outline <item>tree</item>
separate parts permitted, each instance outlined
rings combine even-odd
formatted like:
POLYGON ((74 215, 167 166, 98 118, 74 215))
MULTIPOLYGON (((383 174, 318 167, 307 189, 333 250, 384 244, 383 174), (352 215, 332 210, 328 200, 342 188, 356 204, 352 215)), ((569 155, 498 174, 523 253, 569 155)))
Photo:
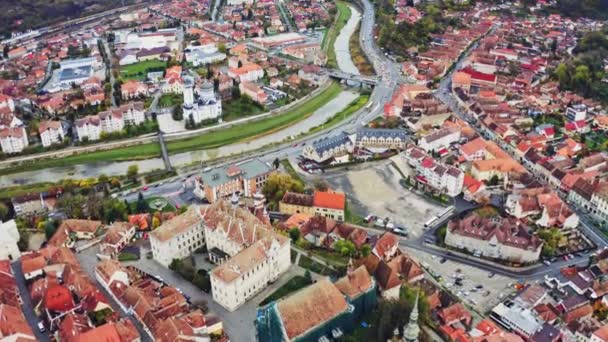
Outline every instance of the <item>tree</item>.
POLYGON ((183 119, 183 109, 182 107, 178 105, 173 108, 172 115, 173 120, 178 121, 184 120, 183 119))
POLYGON ((366 257, 370 255, 371 253, 371 246, 367 244, 366 244, 362 246, 360 250, 361 254, 362 257, 366 257))
POLYGON ((138 173, 139 170, 138 165, 134 164, 133 164, 129 166, 127 170, 127 178, 131 179, 134 183, 137 179, 138 173))
POLYGON ((57 228, 53 222, 46 220, 44 226, 44 230, 47 240, 51 238, 55 233, 57 228))
POLYGON ((82 194, 73 195, 70 193, 65 193, 58 199, 57 203, 57 207, 63 211, 67 217, 72 218, 85 218, 84 211, 85 205, 87 200, 82 194))
POLYGON ((273 162, 273 165, 274 169, 278 169, 279 165, 280 167, 280 162, 278 158, 275 158, 273 162))
POLYGON ((300 239, 301 235, 301 233, 299 229, 297 228, 293 228, 289 230, 289 235, 293 243, 295 243, 300 239))
POLYGON ((110 198, 103 201, 103 220, 105 223, 109 223, 117 221, 127 221, 127 206, 124 202, 117 199, 110 198))
POLYGON ((334 250, 339 253, 343 256, 347 257, 351 257, 355 255, 356 251, 356 247, 352 241, 346 240, 338 240, 334 245, 334 250))
POLYGON ((154 229, 158 228, 161 224, 160 219, 156 216, 155 215, 152 219, 152 229, 154 229))
POLYGON ((497 175, 493 175, 489 181, 488 180, 488 185, 493 186, 497 186, 499 184, 500 180, 498 176, 497 175))
POLYGON ((303 192, 304 188, 303 184, 289 175, 280 173, 270 175, 262 190, 263 193, 268 201, 271 208, 277 208, 278 203, 286 192, 294 192, 299 193, 303 192))
POLYGON ((320 177, 316 177, 313 182, 313 186, 315 190, 323 192, 325 192, 329 189, 329 185, 326 180, 320 177))
POLYGON ((10 211, 8 207, 4 202, 0 202, 0 221, 6 221, 9 217, 9 213, 10 211))
POLYGON ((102 173, 100 176, 99 174, 98 181, 100 184, 104 184, 108 183, 109 179, 109 177, 105 174, 102 173))
POLYGON ((137 213, 144 213, 148 211, 149 209, 148 205, 144 199, 143 195, 141 192, 138 194, 138 198, 136 206, 137 213))

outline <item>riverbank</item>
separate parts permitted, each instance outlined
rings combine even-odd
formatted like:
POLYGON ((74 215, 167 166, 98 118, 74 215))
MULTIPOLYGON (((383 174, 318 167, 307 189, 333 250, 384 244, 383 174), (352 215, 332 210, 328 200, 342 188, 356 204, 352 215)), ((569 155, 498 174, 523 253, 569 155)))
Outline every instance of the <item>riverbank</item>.
POLYGON ((336 20, 327 33, 327 37, 323 40, 324 44, 323 49, 327 53, 328 59, 327 63, 327 67, 332 68, 338 68, 338 65, 336 57, 336 52, 334 48, 336 39, 338 35, 342 30, 342 29, 347 23, 351 16, 351 11, 347 3, 343 1, 337 1, 336 4, 337 13, 336 16, 336 20))
POLYGON ((360 45, 359 41, 360 31, 360 23, 352 36, 351 34, 349 45, 349 49, 351 58, 354 64, 361 75, 370 76, 375 75, 373 67, 367 57, 363 52, 360 45))
MULTIPOLYGON (((167 142, 167 148, 170 154, 205 149, 210 149, 250 139, 274 132, 297 123, 308 118, 317 110, 340 94, 342 89, 338 83, 334 82, 323 92, 301 105, 286 113, 251 123, 236 125, 225 129, 204 134, 190 138, 167 142)), ((62 167, 81 164, 103 162, 113 162, 143 160, 161 156, 159 143, 146 143, 144 144, 109 150, 88 153, 56 159, 45 159, 0 170, 0 175, 6 175, 14 173, 53 167, 62 167)))
MULTIPOLYGON (((370 94, 362 94, 350 102, 345 108, 331 116, 328 116, 323 124, 309 128, 307 132, 298 135, 296 139, 315 134, 333 127, 351 118, 355 113, 363 108, 369 99, 370 94)), ((21 196, 30 193, 43 192, 55 188, 61 184, 61 181, 57 182, 48 182, 34 183, 5 187, 3 187, 0 196, 0 200, 21 196)), ((271 143, 256 150, 250 151, 244 151, 237 155, 232 155, 231 158, 238 158, 247 154, 252 154, 261 153, 275 145, 271 143)), ((183 165, 177 169, 182 173, 188 173, 192 171, 191 165, 183 165)), ((221 162, 223 157, 219 157, 219 159, 215 158, 209 159, 210 162, 221 162)), ((145 178, 149 172, 140 172, 140 176, 145 178)), ((95 178, 99 175, 90 175, 86 178, 95 178)), ((347 92, 342 95, 348 95, 351 94, 347 92)))

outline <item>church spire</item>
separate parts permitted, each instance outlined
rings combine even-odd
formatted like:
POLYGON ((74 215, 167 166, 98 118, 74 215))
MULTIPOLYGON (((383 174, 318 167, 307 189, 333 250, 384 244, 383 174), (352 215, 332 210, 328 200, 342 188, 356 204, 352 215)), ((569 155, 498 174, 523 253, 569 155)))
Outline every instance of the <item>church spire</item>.
POLYGON ((418 323, 418 315, 419 317, 418 309, 419 293, 418 289, 416 297, 415 303, 410 315, 408 324, 404 327, 403 338, 403 342, 417 342, 420 330, 418 323))

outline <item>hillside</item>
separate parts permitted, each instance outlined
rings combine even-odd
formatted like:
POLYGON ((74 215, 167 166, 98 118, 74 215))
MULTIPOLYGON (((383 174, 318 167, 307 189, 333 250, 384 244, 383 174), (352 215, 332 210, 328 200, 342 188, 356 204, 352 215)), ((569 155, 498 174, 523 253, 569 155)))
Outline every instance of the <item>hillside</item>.
MULTIPOLYGON (((25 31, 29 29, 33 29, 55 24, 67 19, 71 19, 95 13, 122 6, 123 0, 0 0, 0 7, 2 10, 0 13, 0 36, 10 36, 11 31, 25 31)), ((137 2, 134 0, 124 0, 125 5, 131 4, 137 2)))

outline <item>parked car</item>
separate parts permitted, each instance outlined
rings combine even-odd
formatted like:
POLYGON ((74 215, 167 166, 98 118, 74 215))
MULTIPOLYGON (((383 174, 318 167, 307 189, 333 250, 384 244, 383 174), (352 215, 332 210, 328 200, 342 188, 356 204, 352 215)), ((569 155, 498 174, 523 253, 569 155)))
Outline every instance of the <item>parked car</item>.
POLYGON ((39 321, 37 324, 37 329, 38 327, 39 332, 43 333, 46 332, 46 327, 43 321, 39 321))

